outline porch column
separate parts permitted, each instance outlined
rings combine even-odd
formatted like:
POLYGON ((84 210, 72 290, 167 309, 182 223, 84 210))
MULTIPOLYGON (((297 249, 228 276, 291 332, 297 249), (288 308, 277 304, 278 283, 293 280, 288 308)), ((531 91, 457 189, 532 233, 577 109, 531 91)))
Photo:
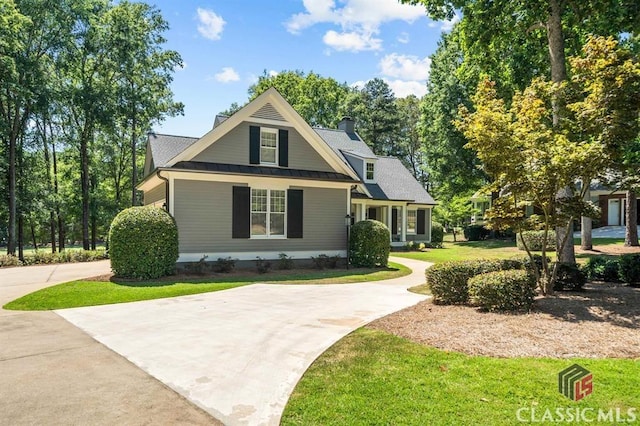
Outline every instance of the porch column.
POLYGON ((401 228, 401 239, 402 243, 407 241, 406 237, 407 233, 406 234, 407 228, 407 206, 405 205, 401 207, 402 211, 401 228))
POLYGON ((366 211, 367 209, 366 204, 363 203, 358 205, 360 209, 359 211, 360 215, 359 220, 360 221, 366 220, 366 211))
POLYGON ((390 241, 392 241, 393 237, 392 222, 392 206, 390 205, 388 205, 386 209, 386 222, 387 226, 391 232, 390 233, 390 241))

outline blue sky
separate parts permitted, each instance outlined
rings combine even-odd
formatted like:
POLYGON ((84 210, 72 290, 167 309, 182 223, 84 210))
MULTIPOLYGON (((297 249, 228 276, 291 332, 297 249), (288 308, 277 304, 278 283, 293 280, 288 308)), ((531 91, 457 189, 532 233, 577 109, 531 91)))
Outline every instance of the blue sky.
POLYGON ((195 0, 151 0, 169 23, 166 48, 178 51, 184 60, 184 67, 176 71, 172 87, 175 99, 185 104, 185 116, 170 118, 154 129, 160 133, 199 137, 211 129, 215 115, 235 102, 242 104, 248 99, 247 90, 263 72, 271 73, 286 70, 312 71, 351 85, 358 85, 376 77, 385 79, 399 98, 412 93, 421 96, 426 92, 430 56, 435 50, 442 31, 449 31, 454 22, 433 22, 427 18, 421 6, 400 5, 396 0, 280 0, 276 1, 236 0, 199 1, 195 0))

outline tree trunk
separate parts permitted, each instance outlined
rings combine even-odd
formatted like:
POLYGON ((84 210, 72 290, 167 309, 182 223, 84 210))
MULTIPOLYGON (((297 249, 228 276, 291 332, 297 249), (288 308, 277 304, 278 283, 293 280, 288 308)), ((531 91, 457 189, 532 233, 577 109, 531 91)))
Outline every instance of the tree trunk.
POLYGON ((131 206, 135 206, 137 199, 136 194, 137 172, 137 156, 136 147, 136 119, 135 104, 132 113, 131 139, 132 161, 132 191, 131 206))
MULTIPOLYGON (((551 77, 553 82, 558 83, 565 81, 567 79, 566 60, 564 46, 564 38, 562 26, 562 18, 563 6, 560 0, 550 0, 549 5, 549 9, 550 13, 547 22, 547 28, 548 46, 550 55, 551 77)), ((564 246, 562 251, 557 253, 559 262, 571 263, 576 264, 575 253, 572 236, 570 235, 568 241, 564 246)), ((560 121, 561 107, 561 99, 552 99, 553 115, 553 122, 554 126, 558 125, 560 121)), ((556 230, 557 238, 556 245, 559 249, 566 230, 564 227, 557 227, 556 230)), ((565 188, 557 194, 558 198, 565 196, 570 196, 571 192, 569 188, 565 188)), ((573 233, 573 226, 571 226, 569 232, 573 233)))
MULTIPOLYGON (((47 173, 47 188, 50 194, 53 187, 53 182, 47 135, 47 121, 46 116, 42 118, 41 134, 46 171, 47 173)), ((56 244, 55 223, 53 206, 50 206, 49 217, 50 239, 52 254, 56 252, 56 244)))
POLYGON ((89 228, 90 211, 90 184, 89 175, 88 136, 89 131, 84 131, 81 136, 80 147, 81 173, 82 208, 82 232, 83 250, 90 250, 89 228))
POLYGON ((55 143, 52 139, 52 151, 53 173, 53 186, 55 197, 55 210, 57 219, 58 235, 58 244, 60 252, 64 251, 65 247, 65 235, 63 222, 60 209, 60 205, 58 195, 58 183, 57 160, 57 156, 55 147, 55 143))
POLYGON ((35 228, 33 222, 34 221, 30 221, 30 228, 32 240, 35 251, 39 250, 38 249, 37 241, 35 233, 35 228))
POLYGON ((16 160, 17 138, 15 134, 9 134, 9 151, 8 156, 9 162, 8 167, 9 213, 7 254, 15 256, 16 250, 16 214, 17 210, 16 193, 16 160))
POLYGON ((638 216, 637 207, 637 197, 635 191, 629 189, 626 194, 626 200, 627 204, 626 213, 626 217, 625 246, 639 246, 638 235, 638 225, 637 220, 638 216))
POLYGON ((97 226, 97 224, 96 216, 92 215, 91 220, 91 249, 95 251, 96 249, 97 226))
POLYGON ((18 215, 17 234, 18 232, 17 239, 18 253, 18 257, 20 261, 24 261, 24 257, 23 236, 23 220, 22 215, 18 215))
MULTIPOLYGON (((592 250, 592 219, 589 217, 582 216, 581 221, 581 249, 586 250, 592 250)), ((590 182, 583 182, 584 185, 588 185, 584 196, 585 202, 590 200, 590 182)))

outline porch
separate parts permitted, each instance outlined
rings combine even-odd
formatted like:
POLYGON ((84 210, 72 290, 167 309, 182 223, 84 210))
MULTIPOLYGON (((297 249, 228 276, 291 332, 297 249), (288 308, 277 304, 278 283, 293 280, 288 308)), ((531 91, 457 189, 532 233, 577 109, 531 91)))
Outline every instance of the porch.
POLYGON ((377 220, 385 224, 391 230, 391 245, 395 247, 400 247, 411 241, 420 242, 430 242, 431 238, 431 206, 425 206, 410 204, 406 202, 373 200, 352 200, 351 209, 352 218, 353 223, 368 219, 377 220))

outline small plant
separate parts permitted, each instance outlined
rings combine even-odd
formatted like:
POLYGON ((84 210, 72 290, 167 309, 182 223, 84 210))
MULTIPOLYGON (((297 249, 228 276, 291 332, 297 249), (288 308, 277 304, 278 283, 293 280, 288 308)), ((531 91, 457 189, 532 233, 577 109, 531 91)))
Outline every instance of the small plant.
POLYGON ((283 270, 289 270, 293 268, 294 264, 293 257, 289 256, 285 253, 279 253, 278 269, 283 270))
POLYGON ((640 284, 640 254, 625 254, 619 257, 618 272, 619 278, 622 282, 634 285, 640 284))
POLYGON ((229 273, 233 271, 235 267, 236 260, 230 257, 225 258, 219 258, 213 263, 212 269, 214 272, 223 273, 229 273))
POLYGON ((592 281, 620 282, 619 273, 619 261, 617 257, 603 256, 595 256, 589 258, 582 270, 586 273, 588 279, 592 281))
MULTIPOLYGON (((527 248, 531 251, 541 251, 543 247, 544 239, 544 231, 525 231, 516 236, 516 242, 518 250, 525 250, 523 239, 526 244, 527 248)), ((549 231, 547 240, 546 245, 546 250, 551 251, 555 251, 556 237, 555 231, 549 231)))
POLYGON ((256 258, 256 269, 258 273, 263 274, 268 272, 271 268, 271 262, 262 258, 258 256, 256 258))
POLYGON ((489 311, 506 311, 529 310, 533 304, 536 293, 536 283, 525 270, 507 270, 486 273, 475 276, 469 279, 468 283, 470 303, 489 311))
POLYGON ((587 280, 587 276, 577 265, 570 263, 558 263, 556 275, 556 280, 554 286, 554 291, 574 291, 581 290, 587 280))
POLYGON ((431 242, 434 243, 443 243, 444 231, 443 225, 438 222, 434 221, 432 221, 431 230, 431 242))
POLYGON ((322 270, 327 268, 329 269, 333 269, 337 268, 337 266, 340 260, 340 256, 328 256, 324 254, 320 254, 319 256, 311 258, 314 265, 314 268, 322 270))
POLYGON ((419 251, 422 251, 426 249, 426 244, 424 243, 419 243, 418 248, 419 251))
POLYGON ((490 235, 490 231, 482 225, 469 225, 464 228, 463 232, 465 238, 469 241, 479 241, 484 240, 490 235))
POLYGON ((0 267, 15 266, 21 266, 22 264, 18 257, 11 255, 0 255, 0 267))
POLYGON ((386 225, 375 220, 363 220, 352 226, 349 244, 349 253, 350 263, 356 267, 386 267, 388 263, 388 259, 390 251, 390 231, 386 225))

